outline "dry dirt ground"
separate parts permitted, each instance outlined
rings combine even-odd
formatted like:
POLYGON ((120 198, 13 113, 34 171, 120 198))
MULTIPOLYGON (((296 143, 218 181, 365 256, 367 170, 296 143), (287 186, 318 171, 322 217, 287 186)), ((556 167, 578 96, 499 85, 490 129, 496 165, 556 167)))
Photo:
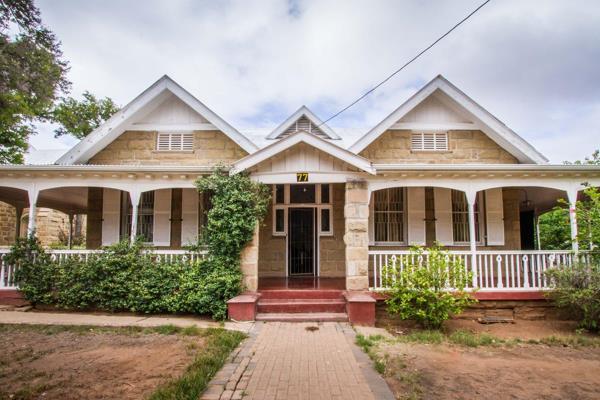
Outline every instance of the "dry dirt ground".
MULTIPOLYGON (((582 346, 578 347, 522 343, 509 345, 470 347, 448 343, 430 344, 404 343, 393 340, 378 343, 377 354, 382 355, 387 354, 386 379, 398 399, 492 399, 496 400, 511 399, 600 399, 600 346, 582 346)), ((451 324, 449 331, 457 328, 474 332, 485 332, 503 339, 519 338, 525 340, 573 334, 573 324, 564 322, 524 321, 509 325, 481 325, 472 321, 456 321, 451 324)))
POLYGON ((201 347, 203 339, 199 337, 186 337, 177 335, 143 334, 85 333, 64 332, 49 334, 25 329, 20 331, 0 330, 0 399, 140 399, 149 395, 160 384, 172 377, 180 375, 193 360, 195 349, 201 347))

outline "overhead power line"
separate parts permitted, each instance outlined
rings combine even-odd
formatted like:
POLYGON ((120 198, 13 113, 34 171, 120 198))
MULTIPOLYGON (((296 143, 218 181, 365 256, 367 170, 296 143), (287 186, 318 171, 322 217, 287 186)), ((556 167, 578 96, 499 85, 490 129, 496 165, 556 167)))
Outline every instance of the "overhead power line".
POLYGON ((492 0, 486 0, 464 18, 454 25, 454 26, 424 49, 387 77, 351 103, 324 121, 319 126, 324 124, 338 116, 359 102, 384 84, 401 71, 419 58, 424 54, 470 18, 492 0))

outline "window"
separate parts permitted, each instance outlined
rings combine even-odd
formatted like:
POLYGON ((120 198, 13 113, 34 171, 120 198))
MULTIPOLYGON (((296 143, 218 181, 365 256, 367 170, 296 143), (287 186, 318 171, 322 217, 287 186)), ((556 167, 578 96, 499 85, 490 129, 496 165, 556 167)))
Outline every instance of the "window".
POLYGON ((193 133, 169 133, 159 132, 157 140, 157 151, 193 151, 193 142, 194 140, 193 133))
POLYGON ((374 192, 374 236, 375 242, 396 243, 401 243, 405 242, 405 193, 404 188, 391 188, 374 192))
POLYGON ((331 206, 323 206, 320 210, 320 222, 319 231, 320 235, 326 235, 328 236, 333 235, 332 216, 332 210, 331 206))
POLYGON ((273 235, 278 236, 284 236, 286 233, 287 224, 286 217, 287 212, 285 207, 281 206, 276 206, 274 209, 273 233, 273 235))
POLYGON ((302 204, 315 203, 316 201, 316 194, 315 185, 311 184, 296 184, 294 185, 290 185, 290 203, 302 204))
POLYGON ((198 234, 201 238, 207 226, 208 220, 208 212, 212 206, 211 199, 212 201, 212 193, 206 192, 199 192, 198 205, 198 234))
POLYGON ((285 185, 281 184, 277 184, 279 185, 275 185, 275 203, 277 204, 281 204, 285 203, 285 185))
POLYGON ((444 151, 448 150, 448 137, 447 132, 422 132, 420 133, 412 133, 411 142, 411 149, 414 151, 444 151))
MULTIPOLYGON (((458 244, 463 243, 470 243, 470 238, 469 223, 468 206, 465 193, 457 190, 452 190, 451 194, 452 202, 452 216, 453 238, 454 243, 458 244)), ((481 242, 481 232, 480 203, 480 196, 478 195, 474 208, 475 218, 475 225, 476 241, 481 242)))
MULTIPOLYGON (((154 194, 153 190, 148 192, 143 192, 140 197, 140 201, 138 209, 137 232, 137 236, 140 236, 144 242, 153 242, 154 211, 154 194)), ((133 210, 129 195, 127 192, 121 192, 121 213, 120 236, 122 240, 130 237, 132 217, 133 210)))
POLYGON ((321 187, 321 202, 322 204, 326 204, 330 203, 330 185, 328 184, 322 184, 321 187))

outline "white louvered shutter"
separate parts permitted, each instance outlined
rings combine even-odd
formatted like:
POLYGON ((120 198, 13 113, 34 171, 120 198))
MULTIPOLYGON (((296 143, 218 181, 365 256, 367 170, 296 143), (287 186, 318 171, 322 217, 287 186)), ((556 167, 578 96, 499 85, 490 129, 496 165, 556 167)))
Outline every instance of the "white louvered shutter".
POLYGON ((160 190, 156 190, 154 194, 154 208, 153 231, 153 246, 170 246, 171 210, 171 189, 162 189, 160 190))
POLYGON ((102 227, 102 245, 107 246, 115 243, 119 241, 120 215, 120 203, 121 193, 119 190, 103 188, 102 227))
POLYGON ((422 187, 417 187, 413 188, 411 187, 407 189, 407 202, 408 224, 408 243, 411 245, 425 245, 426 241, 425 218, 425 189, 422 187))
POLYGON ((452 224, 452 198, 450 189, 435 187, 434 192, 435 218, 436 240, 441 244, 446 246, 454 244, 452 224))
POLYGON ((503 209, 503 199, 502 188, 497 188, 493 189, 485 190, 486 222, 487 220, 487 244, 491 246, 501 246, 505 244, 504 220, 503 209))
POLYGON ((199 203, 198 205, 199 198, 198 191, 194 189, 182 189, 182 213, 181 236, 181 240, 183 245, 195 244, 197 242, 198 230, 198 211, 199 203))
POLYGON ((369 243, 374 243, 375 239, 375 227, 374 220, 375 222, 374 211, 375 210, 374 203, 375 193, 371 192, 370 196, 369 207, 368 228, 368 233, 369 243))

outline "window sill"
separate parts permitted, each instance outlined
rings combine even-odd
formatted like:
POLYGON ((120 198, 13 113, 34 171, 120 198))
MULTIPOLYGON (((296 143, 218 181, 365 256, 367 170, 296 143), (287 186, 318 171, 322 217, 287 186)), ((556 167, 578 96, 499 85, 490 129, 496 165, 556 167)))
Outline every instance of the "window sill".
POLYGON ((371 242, 370 241, 369 246, 376 246, 389 247, 408 246, 405 242, 371 242))
POLYGON ((194 152, 194 150, 153 150, 152 153, 178 153, 189 154, 193 154, 194 152))
POLYGON ((454 152, 451 150, 412 150, 411 148, 410 153, 414 153, 439 154, 449 154, 454 152))

